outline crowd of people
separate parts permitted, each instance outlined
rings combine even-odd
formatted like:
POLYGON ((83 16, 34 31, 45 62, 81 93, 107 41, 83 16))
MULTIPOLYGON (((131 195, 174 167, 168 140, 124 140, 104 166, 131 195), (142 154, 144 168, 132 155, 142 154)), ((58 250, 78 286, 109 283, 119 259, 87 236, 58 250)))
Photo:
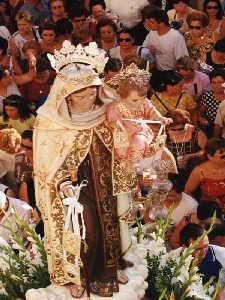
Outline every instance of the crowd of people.
MULTIPOLYGON (((170 0, 166 1, 144 0, 135 1, 99 0, 1 0, 0 4, 0 131, 14 128, 19 135, 19 149, 15 152, 0 148, 0 224, 16 222, 13 213, 13 206, 17 209, 22 218, 35 225, 37 233, 44 237, 44 226, 39 208, 36 202, 33 166, 33 131, 38 110, 45 104, 56 76, 49 57, 61 49, 64 41, 68 40, 75 46, 81 44, 84 48, 94 41, 108 57, 102 77, 105 86, 98 90, 98 98, 110 103, 107 115, 107 120, 110 124, 119 118, 130 118, 124 109, 119 117, 117 102, 111 103, 119 99, 128 104, 143 119, 160 120, 165 125, 166 135, 166 146, 174 157, 177 171, 171 172, 169 178, 174 187, 168 193, 166 202, 176 206, 174 213, 174 228, 169 241, 171 248, 185 247, 202 234, 202 230, 208 227, 216 211, 216 224, 203 246, 205 252, 199 264, 200 270, 207 279, 211 276, 218 277, 220 269, 225 266, 225 261, 221 263, 215 257, 215 252, 210 244, 225 247, 225 2, 220 0, 191 1, 187 0, 170 0), (133 86, 125 86, 118 90, 113 84, 113 79, 125 68, 133 64, 149 73, 149 81, 137 89, 137 93, 145 95, 145 88, 149 100, 142 112, 138 111, 135 102, 136 93, 129 93, 133 86)), ((124 127, 128 132, 128 139, 134 142, 129 148, 130 156, 124 154, 126 150, 116 149, 120 159, 131 160, 139 141, 131 125, 127 122, 124 127)), ((149 139, 159 128, 154 124, 149 124, 144 135, 149 139)), ((10 233, 0 225, 0 235, 11 247, 10 233)), ((152 222, 147 210, 144 215, 143 222, 152 222)), ((139 155, 145 156, 146 144, 139 151, 139 155)), ((69 109, 73 108, 68 96, 67 101, 69 109)), ((90 97, 91 90, 80 97, 90 97)), ((131 163, 124 166, 131 169, 131 163)))

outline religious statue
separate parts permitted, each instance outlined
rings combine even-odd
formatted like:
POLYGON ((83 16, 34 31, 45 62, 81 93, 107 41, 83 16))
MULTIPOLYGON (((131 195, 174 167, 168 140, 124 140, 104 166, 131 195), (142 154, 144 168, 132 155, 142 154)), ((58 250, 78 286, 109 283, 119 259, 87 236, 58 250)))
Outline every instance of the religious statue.
MULTIPOLYGON (((122 168, 126 170, 130 170, 131 174, 135 177, 138 170, 143 172, 143 160, 145 161, 144 166, 149 169, 153 167, 153 161, 159 158, 160 162, 165 162, 167 165, 167 173, 172 172, 176 172, 176 163, 173 156, 165 147, 165 139, 162 142, 163 132, 155 139, 153 131, 150 127, 151 123, 156 123, 161 124, 161 128, 172 121, 172 119, 163 117, 147 98, 147 92, 149 84, 149 72, 140 69, 134 64, 123 69, 110 80, 106 83, 117 91, 118 98, 107 106, 107 120, 114 136, 113 143, 114 157, 119 161, 122 168)), ((125 255, 131 244, 129 230, 130 216, 134 199, 135 189, 126 191, 117 194, 117 209, 119 218, 122 255, 125 255)))
POLYGON ((153 142, 154 138, 154 134, 148 123, 170 124, 173 119, 163 117, 157 109, 152 105, 151 101, 147 99, 147 92, 149 85, 149 81, 150 77, 147 71, 139 69, 135 64, 131 64, 116 75, 108 82, 109 86, 116 88, 118 95, 118 99, 109 105, 107 109, 107 119, 114 132, 114 139, 115 155, 127 165, 132 164, 132 167, 142 159, 150 156, 149 152, 149 148, 153 142))
POLYGON ((118 281, 125 284, 129 278, 125 276, 118 276, 118 259, 121 253, 116 195, 130 191, 134 180, 120 165, 117 159, 113 157, 113 135, 106 121, 106 105, 101 104, 97 96, 98 90, 102 83, 97 74, 102 72, 107 59, 104 52, 98 49, 94 42, 85 47, 79 45, 75 47, 65 40, 61 50, 55 52, 55 56, 49 55, 51 63, 57 74, 46 103, 39 109, 34 131, 34 173, 37 204, 41 212, 45 227, 45 246, 47 254, 49 271, 52 283, 58 286, 68 286, 72 296, 78 298, 82 297, 85 290, 103 297, 112 297, 114 292, 118 292, 118 281))

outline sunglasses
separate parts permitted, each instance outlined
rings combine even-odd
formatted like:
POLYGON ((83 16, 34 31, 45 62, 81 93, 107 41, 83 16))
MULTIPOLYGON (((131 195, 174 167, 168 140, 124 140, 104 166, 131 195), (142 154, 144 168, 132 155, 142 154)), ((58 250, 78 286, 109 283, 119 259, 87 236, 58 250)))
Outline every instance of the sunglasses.
POLYGON ((218 6, 207 6, 207 9, 218 9, 218 6))
POLYGON ((119 42, 130 42, 131 40, 131 38, 119 38, 119 42))
POLYGON ((21 144, 21 148, 27 149, 28 150, 32 150, 32 146, 28 146, 23 144, 21 144))
POLYGON ((189 25, 190 29, 196 29, 198 30, 202 29, 202 26, 194 26, 190 25, 190 27, 189 25))

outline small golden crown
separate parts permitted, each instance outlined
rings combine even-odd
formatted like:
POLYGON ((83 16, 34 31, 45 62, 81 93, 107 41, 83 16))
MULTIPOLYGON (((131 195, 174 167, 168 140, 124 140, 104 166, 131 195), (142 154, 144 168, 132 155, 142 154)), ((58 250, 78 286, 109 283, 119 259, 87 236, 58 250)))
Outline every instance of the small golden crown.
POLYGON ((139 69, 137 65, 133 63, 131 64, 125 68, 122 68, 122 69, 119 73, 114 76, 108 82, 107 80, 107 85, 108 85, 113 88, 117 89, 119 87, 120 83, 126 80, 130 81, 131 83, 135 83, 141 86, 144 86, 148 84, 150 77, 150 73, 145 70, 139 69))
POLYGON ((80 44, 76 47, 70 43, 72 42, 65 40, 62 47, 60 50, 55 50, 54 55, 48 53, 47 55, 51 63, 52 68, 54 68, 57 73, 64 67, 74 63, 79 64, 83 64, 88 65, 92 67, 92 69, 96 70, 99 74, 103 72, 106 63, 108 59, 106 56, 105 51, 98 48, 97 44, 94 42, 89 43, 89 45, 84 47, 80 44))

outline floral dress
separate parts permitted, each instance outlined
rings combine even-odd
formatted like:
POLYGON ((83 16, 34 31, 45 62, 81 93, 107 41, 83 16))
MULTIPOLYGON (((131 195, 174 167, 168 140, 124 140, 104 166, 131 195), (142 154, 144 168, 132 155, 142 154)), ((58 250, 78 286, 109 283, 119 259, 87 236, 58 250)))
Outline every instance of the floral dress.
POLYGON ((186 44, 190 57, 194 58, 196 60, 201 62, 205 62, 206 60, 207 53, 211 52, 216 41, 212 32, 208 32, 208 34, 205 39, 204 43, 203 43, 200 45, 196 45, 192 38, 190 31, 189 31, 184 34, 186 44))

